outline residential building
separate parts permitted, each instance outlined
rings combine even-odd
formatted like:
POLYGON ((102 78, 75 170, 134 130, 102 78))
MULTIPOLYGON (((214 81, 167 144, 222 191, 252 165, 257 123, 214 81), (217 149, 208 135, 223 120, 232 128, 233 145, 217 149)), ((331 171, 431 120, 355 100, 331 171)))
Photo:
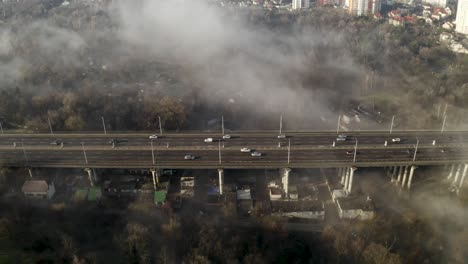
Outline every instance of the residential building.
POLYGON ((310 8, 310 0, 292 0, 292 10, 294 10, 304 8, 310 8))
POLYGON ((380 12, 381 6, 381 0, 350 0, 346 2, 350 3, 349 4, 348 9, 349 13, 355 15, 359 16, 372 15, 380 12))
POLYGON ((194 192, 195 178, 190 176, 184 176, 180 178, 180 192, 181 196, 186 197, 192 197, 194 196, 194 192))
POLYGON ((292 200, 298 200, 299 195, 298 194, 297 186, 290 186, 289 189, 289 199, 292 200))
POLYGON ((447 0, 422 0, 422 4, 423 3, 429 4, 436 7, 441 7, 445 8, 447 5, 447 0))
POLYGON ((348 197, 336 199, 336 203, 338 211, 339 217, 343 219, 351 219, 368 220, 374 218, 375 214, 374 205, 370 197, 365 198, 361 197, 348 197))
POLYGON ((276 187, 269 187, 269 192, 270 200, 272 201, 276 200, 280 200, 282 197, 282 190, 280 188, 276 187))
POLYGON ((468 34, 468 0, 458 0, 457 12, 456 19, 456 31, 463 34, 468 34))
POLYGON ((46 181, 44 180, 31 180, 25 182, 22 187, 22 191, 27 198, 48 199, 52 198, 55 192, 55 188, 54 184, 48 185, 46 181))
POLYGON ((323 202, 315 200, 316 201, 272 201, 271 206, 272 214, 278 216, 288 217, 293 218, 297 218, 312 219, 323 220, 325 216, 324 206, 323 202))

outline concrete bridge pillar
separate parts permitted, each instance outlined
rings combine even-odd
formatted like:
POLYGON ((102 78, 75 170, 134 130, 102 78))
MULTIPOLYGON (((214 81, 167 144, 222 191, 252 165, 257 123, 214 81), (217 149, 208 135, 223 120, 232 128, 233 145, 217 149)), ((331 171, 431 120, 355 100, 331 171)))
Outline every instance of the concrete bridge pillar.
POLYGON ((449 174, 448 175, 447 180, 450 180, 452 177, 454 172, 455 166, 455 164, 452 164, 450 170, 449 174))
POLYGON ((401 183, 401 187, 404 187, 405 186, 408 173, 408 166, 405 166, 404 172, 403 174, 403 178, 401 183))
POLYGON ((464 182, 468 169, 468 164, 465 164, 464 167, 462 175, 459 186, 459 188, 462 188, 464 182))
POLYGON ((398 166, 394 166, 392 169, 391 176, 391 181, 392 183, 395 182, 395 177, 398 171, 399 166, 398 168, 398 166))
POLYGON ((151 169, 150 172, 151 170, 152 175, 154 190, 158 189, 157 188, 158 183, 159 185, 159 170, 155 169, 151 169))
POLYGON ((350 168, 346 167, 348 168, 346 168, 345 179, 343 187, 344 190, 347 190, 347 187, 349 182, 350 168))
POLYGON ((219 183, 219 191, 220 195, 223 195, 223 191, 224 177, 224 170, 222 169, 218 169, 219 183))
POLYGON ((347 173, 348 167, 344 167, 346 168, 342 168, 341 179, 341 183, 344 187, 346 175, 347 173))
POLYGON ((457 167, 453 183, 452 184, 456 185, 457 182, 459 177, 462 166, 462 164, 459 164, 457 167))
POLYGON ((410 170, 409 177, 407 185, 408 190, 410 190, 412 182, 412 177, 413 179, 414 172, 417 167, 417 166, 412 165, 410 170))
POLYGON ((289 181, 289 176, 291 169, 289 168, 285 168, 283 171, 282 181, 284 193, 285 193, 286 197, 288 197, 289 191, 288 193, 289 181))
POLYGON ((29 171, 30 178, 33 178, 32 168, 28 168, 28 173, 29 171))
POLYGON ((87 168, 84 170, 88 173, 89 183, 90 181, 90 186, 93 187, 94 185, 94 174, 93 169, 87 168))
POLYGON ((356 169, 357 171, 357 168, 355 167, 351 167, 350 169, 349 180, 348 189, 347 187, 348 193, 351 193, 352 188, 353 176, 356 169))
POLYGON ((398 174, 396 182, 397 187, 399 185, 402 177, 404 166, 399 166, 398 174))

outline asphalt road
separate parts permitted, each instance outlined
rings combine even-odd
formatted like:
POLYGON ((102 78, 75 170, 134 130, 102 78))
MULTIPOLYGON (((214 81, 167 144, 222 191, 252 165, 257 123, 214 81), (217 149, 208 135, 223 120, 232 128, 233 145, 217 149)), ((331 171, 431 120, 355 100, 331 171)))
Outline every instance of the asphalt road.
POLYGON ((391 134, 387 132, 347 132, 347 141, 337 141, 337 133, 329 132, 285 132, 287 138, 278 139, 278 132, 240 133, 232 133, 230 139, 222 139, 221 134, 205 133, 181 133, 165 134, 157 139, 149 139, 150 134, 100 134, 96 133, 86 134, 8 134, 0 135, 0 164, 15 166, 48 167, 121 167, 136 168, 161 167, 184 168, 264 168, 293 167, 304 168, 350 166, 379 166, 421 164, 442 164, 468 161, 465 146, 468 141, 468 131, 445 132, 435 131, 412 131, 406 132, 396 131, 391 134), (249 147, 263 153, 262 157, 253 157, 248 153, 240 153, 241 147, 249 147), (186 154, 196 155, 196 160, 183 160, 186 154), (416 158, 413 162, 415 147, 419 141, 416 158), (356 160, 354 160, 354 148, 358 141, 356 160), (393 138, 400 138, 402 142, 396 143, 391 142, 393 138), (288 160, 288 142, 291 143, 289 163, 288 160), (205 138, 213 138, 213 142, 205 142, 205 138), (221 161, 218 155, 221 148, 221 161), (113 146, 112 139, 117 142, 113 146), (58 141, 59 145, 51 144, 58 141))
POLYGON ((352 147, 348 150, 335 148, 300 150, 291 150, 288 164, 288 150, 283 148, 257 149, 264 154, 260 157, 253 157, 248 153, 241 153, 239 149, 222 149, 220 161, 218 149, 175 150, 170 148, 153 150, 130 150, 122 148, 109 149, 105 148, 98 148, 83 150, 79 148, 57 148, 51 149, 39 149, 35 150, 18 148, 8 150, 0 149, 0 163, 11 166, 42 167, 106 167, 139 168, 164 167, 169 168, 280 168, 282 167, 303 168, 352 166, 380 166, 414 164, 426 165, 433 164, 444 164, 458 162, 466 162, 468 158, 468 153, 464 148, 456 147, 443 149, 439 148, 419 148, 414 162, 414 154, 403 148, 381 148, 358 150, 355 162, 352 147), (191 154, 195 156, 196 160, 184 160, 185 154, 191 154))
POLYGON ((164 135, 158 139, 150 140, 148 134, 57 134, 53 135, 47 134, 10 134, 0 135, 0 147, 19 146, 23 144, 26 148, 33 146, 52 146, 52 141, 63 142, 64 147, 81 146, 82 142, 85 146, 106 146, 112 149, 111 139, 117 140, 116 147, 139 147, 150 146, 152 141, 155 148, 156 147, 217 147, 219 139, 225 147, 252 147, 283 146, 287 146, 290 140, 292 148, 309 146, 312 147, 328 147, 332 145, 335 140, 335 146, 354 146, 357 140, 359 146, 371 145, 376 146, 383 146, 386 140, 389 146, 403 147, 416 144, 418 138, 421 145, 432 145, 433 140, 436 140, 436 145, 462 144, 468 143, 468 131, 466 132, 395 132, 391 134, 387 132, 378 132, 374 133, 366 132, 361 132, 339 133, 348 135, 347 141, 337 141, 337 134, 332 132, 326 133, 322 132, 298 133, 285 133, 288 137, 284 139, 277 139, 278 133, 273 132, 269 133, 232 133, 232 139, 222 139, 221 134, 185 134, 181 133, 164 135), (401 143, 392 143, 392 138, 401 138, 401 143), (213 138, 213 142, 209 143, 203 141, 209 137, 213 138))

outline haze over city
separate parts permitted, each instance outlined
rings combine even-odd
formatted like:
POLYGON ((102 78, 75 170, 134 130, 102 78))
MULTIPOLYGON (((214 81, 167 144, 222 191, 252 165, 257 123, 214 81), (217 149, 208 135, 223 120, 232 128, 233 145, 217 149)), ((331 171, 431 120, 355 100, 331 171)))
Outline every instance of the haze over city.
POLYGON ((0 2, 0 263, 409 263, 467 263, 468 229, 468 155, 465 144, 468 140, 468 0, 226 0, 165 1, 155 0, 4 0, 0 2))

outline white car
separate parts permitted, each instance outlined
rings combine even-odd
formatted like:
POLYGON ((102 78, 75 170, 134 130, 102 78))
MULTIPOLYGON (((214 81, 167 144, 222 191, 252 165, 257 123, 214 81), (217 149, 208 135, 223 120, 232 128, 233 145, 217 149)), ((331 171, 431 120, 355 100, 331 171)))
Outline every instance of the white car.
POLYGON ((249 148, 241 148, 241 150, 239 151, 244 152, 251 152, 251 149, 249 148))
POLYGON ((231 137, 231 135, 223 135, 223 137, 221 138, 226 139, 230 139, 231 137))
POLYGON ((286 138, 286 135, 285 134, 281 134, 277 136, 278 139, 282 139, 286 138))
POLYGON ((149 136, 149 139, 158 139, 158 135, 154 135, 156 134, 149 136))
POLYGON ((345 137, 337 137, 337 139, 335 140, 340 141, 346 141, 347 138, 345 137))
POLYGON ((258 152, 253 152, 252 151, 251 156, 255 157, 259 157, 262 156, 262 153, 258 152))
POLYGON ((213 138, 207 138, 203 141, 206 142, 213 142, 213 138))
POLYGON ((393 137, 392 142, 397 143, 401 142, 401 139, 399 138, 394 138, 393 137))
POLYGON ((184 156, 184 159, 187 160, 194 160, 195 158, 196 157, 190 154, 188 154, 184 156))

